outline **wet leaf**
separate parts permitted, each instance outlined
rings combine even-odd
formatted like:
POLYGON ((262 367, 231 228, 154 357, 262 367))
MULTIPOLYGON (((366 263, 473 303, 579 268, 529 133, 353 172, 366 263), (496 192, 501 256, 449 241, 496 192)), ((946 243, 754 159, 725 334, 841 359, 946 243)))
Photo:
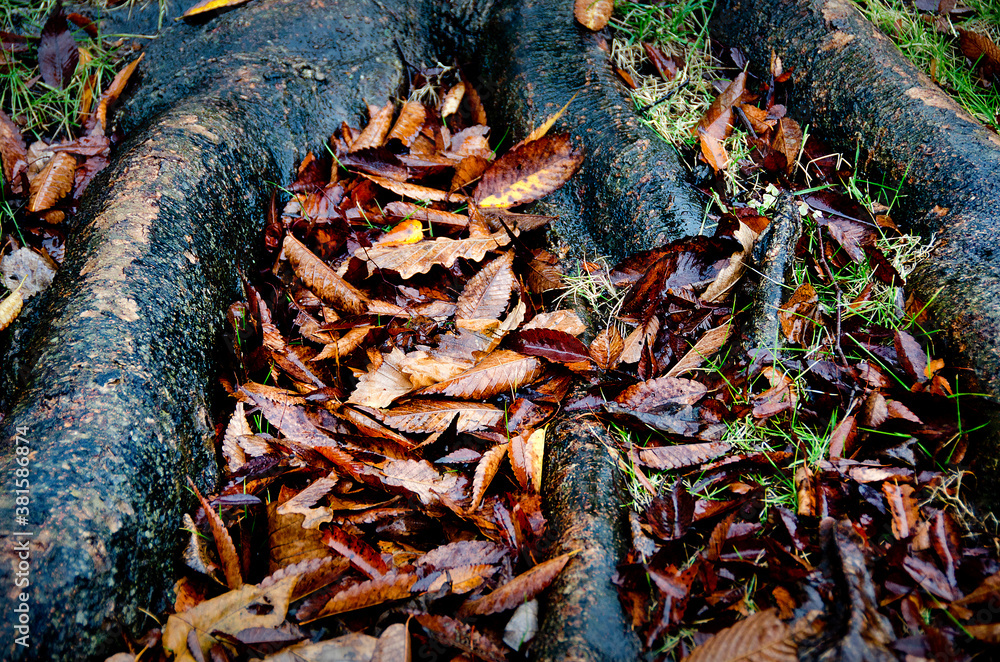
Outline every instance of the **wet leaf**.
POLYGON ((193 632, 203 655, 218 641, 211 633, 216 631, 233 635, 249 627, 275 628, 285 620, 290 599, 298 577, 291 576, 266 588, 249 585, 206 601, 182 613, 170 616, 163 630, 162 642, 165 649, 180 657, 188 648, 189 635, 193 632))
POLYGON ((957 28, 959 39, 959 47, 963 55, 976 64, 984 76, 1000 80, 1000 46, 993 42, 988 35, 973 31, 957 28))
POLYGON ((797 645, 788 626, 777 617, 776 610, 772 608, 757 613, 718 633, 706 642, 698 647, 686 658, 684 662, 717 662, 721 661, 734 662, 738 660, 748 662, 798 662, 797 645))
POLYGON ((899 362, 909 377, 917 382, 923 382, 927 380, 926 370, 927 364, 927 355, 916 339, 906 331, 896 330, 894 336, 894 345, 899 362))
POLYGON ((510 250, 488 264, 469 280, 458 299, 455 319, 498 319, 506 308, 513 288, 514 278, 512 268, 514 253, 510 250))
POLYGON ((505 208, 538 200, 562 186, 578 169, 583 159, 582 152, 572 149, 569 134, 545 135, 545 137, 522 145, 508 152, 497 160, 484 174, 474 193, 475 202, 480 208, 493 207, 505 208))
POLYGON ((368 372, 359 379, 357 387, 346 402, 350 403, 377 408, 385 408, 397 399, 413 390, 414 387, 408 376, 402 369, 402 363, 405 357, 399 348, 394 348, 390 354, 384 355, 382 360, 377 367, 370 365, 368 372))
POLYGON ((549 329, 566 333, 573 336, 580 336, 586 329, 583 323, 575 312, 564 310, 542 313, 537 315, 529 322, 522 327, 522 331, 532 329, 549 329))
POLYGON ((61 3, 55 3, 42 29, 38 50, 39 69, 45 84, 53 88, 64 89, 70 82, 80 59, 78 46, 69 28, 61 3))
POLYGON ((569 559, 578 552, 568 552, 544 562, 521 574, 488 595, 464 603, 458 613, 463 616, 474 615, 486 615, 512 609, 534 598, 552 583, 563 569, 569 559))
POLYGON ((672 377, 662 377, 645 381, 626 388, 614 401, 627 408, 639 412, 652 412, 670 405, 692 405, 703 397, 707 391, 706 386, 702 383, 687 379, 672 377))
POLYGON ((418 273, 427 273, 435 264, 450 268, 459 257, 475 262, 481 261, 487 253, 507 245, 511 239, 505 232, 486 237, 455 240, 445 237, 402 246, 390 247, 374 246, 370 248, 360 248, 355 252, 355 256, 366 261, 374 267, 398 272, 402 278, 407 279, 418 273))
POLYGON ((407 147, 411 146, 424 125, 427 115, 426 109, 421 102, 405 102, 396 121, 386 139, 387 141, 398 140, 407 147))
POLYGON ((330 598, 318 614, 302 622, 306 622, 329 616, 358 610, 391 601, 405 599, 411 596, 410 589, 417 579, 415 575, 407 573, 395 572, 353 585, 330 598))
POLYGON ((684 356, 665 374, 670 377, 678 376, 698 368, 703 362, 717 353, 725 343, 729 336, 731 324, 727 323, 706 331, 684 356))
POLYGON ((350 150, 352 153, 360 150, 382 146, 390 130, 394 109, 394 103, 390 101, 383 106, 373 111, 370 120, 366 127, 350 146, 350 150))
POLYGON ((549 328, 525 328, 516 335, 509 346, 526 355, 541 357, 554 362, 565 363, 574 363, 590 361, 590 354, 588 348, 577 338, 565 332, 549 328))
POLYGON ((771 148, 785 156, 786 162, 786 173, 790 175, 793 171, 802 145, 803 137, 801 127, 792 119, 785 117, 778 120, 771 148))
POLYGON ((72 191, 74 183, 74 176, 77 164, 75 157, 62 151, 53 155, 43 170, 30 181, 30 197, 27 211, 40 212, 51 208, 61 199, 72 191))
POLYGON ((347 559, 351 565, 370 579, 380 579, 389 573, 390 569, 380 555, 362 540, 336 526, 332 526, 323 533, 322 542, 347 559))
POLYGON ((426 460, 388 460, 380 467, 386 484, 402 488, 416 495, 425 504, 435 503, 440 501, 441 496, 447 496, 453 500, 455 499, 454 491, 461 488, 463 481, 454 473, 440 473, 426 460))
POLYGON ((2 172, 4 180, 10 184, 12 191, 16 194, 22 192, 20 173, 27 171, 27 149, 20 130, 2 110, 0 110, 0 159, 2 159, 2 172))
POLYGON ((203 0, 189 8, 182 16, 186 18, 203 14, 207 15, 213 12, 218 12, 234 8, 246 3, 250 0, 203 0))
POLYGON ((741 101, 745 91, 746 72, 740 72, 711 104, 693 132, 698 136, 704 158, 715 171, 719 171, 727 166, 729 159, 721 142, 731 131, 733 112, 733 107, 741 101))
POLYGON ((15 289, 0 304, 0 331, 7 328, 17 317, 23 308, 24 301, 19 291, 15 289))
POLYGON ((420 613, 415 615, 415 619, 421 624, 434 639, 448 646, 453 646, 470 654, 479 659, 489 662, 506 662, 507 658, 503 650, 488 638, 468 624, 446 616, 420 613))
POLYGON ((900 485, 888 482, 882 484, 882 490, 889 505, 892 516, 892 530, 894 537, 898 540, 908 539, 913 533, 919 516, 918 504, 913 497, 914 488, 910 485, 904 484, 900 485))
POLYGON ((520 354, 509 350, 499 350, 489 355, 472 367, 450 379, 425 388, 420 391, 421 395, 441 394, 459 398, 481 399, 490 397, 498 393, 512 391, 537 379, 542 373, 543 365, 537 358, 520 354))
POLYGON ((284 238, 283 249, 295 273, 309 289, 324 301, 351 314, 361 314, 367 309, 367 297, 344 280, 330 267, 293 236, 289 234, 284 238))
POLYGON ((208 519, 220 558, 227 583, 230 589, 236 590, 243 586, 243 581, 240 569, 238 556, 232 538, 218 514, 214 511, 195 485, 189 476, 187 483, 198 499, 208 519))

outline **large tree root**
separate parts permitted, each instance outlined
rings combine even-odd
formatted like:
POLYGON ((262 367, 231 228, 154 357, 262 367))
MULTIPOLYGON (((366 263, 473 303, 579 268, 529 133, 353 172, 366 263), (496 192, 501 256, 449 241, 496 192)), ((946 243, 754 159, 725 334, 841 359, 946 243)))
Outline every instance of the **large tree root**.
MULTIPOLYGON (((355 0, 321 3, 263 0, 201 26, 177 25, 148 49, 140 92, 126 104, 122 125, 131 137, 106 175, 111 190, 87 203, 58 280, 42 305, 36 334, 22 324, 19 337, 31 339, 22 353, 20 396, 2 428, 4 477, 13 481, 19 428, 30 449, 31 504, 26 526, 31 577, 31 649, 9 644, 5 658, 78 659, 96 656, 119 642, 118 624, 134 632, 142 610, 163 607, 180 515, 186 505, 182 474, 195 474, 205 486, 213 481, 209 387, 214 366, 211 348, 223 312, 236 293, 236 265, 250 266, 253 234, 262 226, 269 182, 287 183, 306 146, 318 147, 343 119, 359 120, 366 101, 381 103, 406 85, 402 57, 418 66, 449 57, 445 49, 466 43, 468 34, 489 36, 482 79, 494 81, 492 105, 518 138, 579 92, 563 125, 581 137, 589 153, 586 168, 549 206, 564 216, 558 227, 565 242, 617 256, 696 230, 701 217, 672 154, 637 126, 611 76, 598 38, 573 25, 566 1, 509 3, 494 13, 490 31, 480 29, 492 3, 355 0)), ((559 613, 546 616, 537 648, 545 659, 624 659, 634 650, 628 642, 615 651, 588 631, 597 622, 626 638, 620 608, 607 582, 622 540, 614 506, 615 477, 594 430, 562 427, 566 447, 549 457, 545 490, 561 548, 588 546, 557 589, 559 613), (600 598, 586 594, 589 580, 600 577, 600 598), (582 508, 583 527, 571 526, 573 508, 582 508)), ((938 255, 956 256, 985 247, 985 240, 959 244, 960 222, 980 229, 977 203, 955 198, 949 201, 947 243, 938 255)), ((1000 302, 980 299, 960 281, 950 313, 974 331, 996 323, 1000 302)), ((17 555, 8 544, 0 579, 14 595, 17 555)), ((995 365, 973 355, 989 381, 996 379, 995 365)), ((13 512, 13 491, 3 494, 4 513, 13 512)))
MULTIPOLYGON (((745 50, 759 71, 766 71, 772 52, 781 58, 794 83, 789 112, 801 122, 807 122, 827 141, 850 156, 860 146, 862 167, 878 182, 884 174, 891 182, 902 181, 900 215, 893 214, 918 232, 937 235, 936 249, 909 279, 913 290, 926 302, 940 327, 946 330, 954 354, 975 371, 959 384, 960 391, 986 393, 995 404, 1000 393, 1000 261, 996 253, 996 230, 1000 215, 1000 137, 978 123, 903 57, 892 43, 845 0, 727 0, 717 5, 712 28, 716 37, 745 50)), ((982 497, 991 505, 1000 501, 1000 430, 995 412, 992 426, 977 453, 982 497)))

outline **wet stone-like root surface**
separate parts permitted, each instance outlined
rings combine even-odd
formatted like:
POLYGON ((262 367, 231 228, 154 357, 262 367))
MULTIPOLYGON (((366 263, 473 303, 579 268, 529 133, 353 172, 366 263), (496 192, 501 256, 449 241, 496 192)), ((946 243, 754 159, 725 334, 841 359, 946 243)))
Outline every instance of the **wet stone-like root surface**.
MULTIPOLYGON (((142 613, 162 611, 169 601, 181 514, 192 504, 184 480, 190 474, 204 491, 213 489, 216 478, 211 386, 222 314, 241 289, 237 269, 251 270, 273 183, 288 184, 307 149, 318 151, 343 120, 359 125, 367 105, 407 95, 407 66, 450 60, 456 49, 481 65, 482 95, 497 127, 508 126, 516 140, 578 93, 561 124, 587 151, 586 166, 540 210, 558 214, 557 233, 581 253, 619 257, 698 230, 702 211, 672 150, 639 126, 609 68, 604 40, 573 24, 567 1, 426 3, 418 0, 315 2, 262 0, 201 24, 175 24, 147 47, 137 90, 123 105, 119 123, 127 139, 83 206, 57 282, 12 330, 5 374, 9 411, 0 428, 0 471, 8 482, 16 475, 18 446, 28 446, 31 499, 25 529, 32 585, 31 648, 5 640, 4 659, 77 660, 99 658, 149 626, 142 613)), ((797 70, 795 112, 846 145, 859 135, 869 163, 892 175, 911 159, 907 213, 915 227, 942 233, 940 249, 914 280, 921 292, 941 291, 932 306, 982 380, 983 391, 997 393, 1000 304, 991 240, 997 189, 996 138, 984 134, 918 75, 893 63, 868 94, 837 73, 863 70, 867 48, 883 57, 884 38, 865 29, 840 1, 731 0, 720 9, 719 32, 752 47, 754 59, 765 63, 773 46, 797 70), (890 124, 902 127, 898 136, 883 133, 890 124)), ((623 545, 619 480, 596 423, 569 419, 559 425, 546 471, 547 511, 559 536, 552 553, 580 549, 551 593, 536 647, 540 659, 625 660, 638 651, 610 581, 623 545)), ((0 574, 9 602, 17 598, 17 552, 7 545, 0 574)), ((15 512, 14 493, 0 493, 3 514, 15 512)), ((15 532, 9 520, 2 525, 9 540, 15 532)))

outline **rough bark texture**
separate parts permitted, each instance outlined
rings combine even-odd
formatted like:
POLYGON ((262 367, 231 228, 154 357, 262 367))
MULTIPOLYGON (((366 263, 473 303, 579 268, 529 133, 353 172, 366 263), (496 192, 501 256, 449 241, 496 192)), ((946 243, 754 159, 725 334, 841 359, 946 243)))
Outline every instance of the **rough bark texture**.
MULTIPOLYGON (((1000 138, 972 118, 902 56, 896 47, 845 0, 726 0, 717 5, 712 28, 717 37, 746 51, 756 67, 766 68, 772 51, 781 58, 786 70, 794 70, 789 113, 845 154, 852 154, 858 145, 862 156, 860 165, 876 181, 903 182, 899 211, 893 216, 923 234, 937 233, 937 248, 910 279, 908 285, 926 301, 938 324, 947 331, 952 350, 980 376, 978 385, 972 375, 958 386, 963 393, 987 393, 995 405, 1000 394, 1000 261, 996 254, 996 230, 1000 217, 1000 138)), ((994 505, 1000 498, 1000 427, 995 423, 977 452, 984 498, 994 505)))
MULTIPOLYGON (((238 296, 237 266, 249 271, 272 183, 288 183, 307 148, 317 151, 342 120, 363 124, 366 104, 406 95, 405 62, 421 67, 448 56, 441 48, 470 49, 490 8, 490 2, 443 3, 426 0, 314 2, 263 0, 199 25, 177 23, 149 45, 139 73, 139 91, 124 103, 119 122, 128 139, 82 209, 59 278, 42 300, 34 302, 12 332, 7 377, 15 401, 0 430, 0 473, 13 482, 18 436, 30 446, 31 509, 24 526, 4 521, 4 533, 27 532, 31 586, 15 587, 16 552, 7 544, 0 577, 10 599, 23 589, 31 594, 30 646, 24 649, 5 638, 4 659, 98 660, 106 651, 122 647, 121 629, 136 635, 146 628, 141 609, 155 613, 165 608, 177 553, 180 516, 191 504, 183 482, 189 474, 208 491, 216 479, 210 394, 217 334, 226 306, 238 296)), ((610 206, 620 193, 628 199, 614 242, 589 241, 624 252, 691 229, 686 220, 661 227, 655 235, 629 238, 629 227, 647 228, 645 197, 661 187, 632 173, 620 181, 613 177, 621 130, 640 143, 635 124, 626 121, 619 98, 611 106, 586 92, 576 104, 597 103, 592 126, 577 126, 584 133, 614 123, 619 136, 590 148, 613 191, 599 199, 610 206)), ((620 640, 626 630, 614 588, 605 582, 596 619, 585 610, 577 623, 601 623, 607 635, 620 640)), ((599 50, 574 59, 574 80, 591 80, 595 89, 611 90, 606 81, 594 83, 589 66, 610 74, 599 50)), ((607 573, 615 566, 615 555, 593 534, 587 556, 607 573)), ((604 453, 581 461, 604 472, 592 480, 611 485, 604 453)), ((601 191, 586 184, 564 211, 577 216, 584 207, 583 192, 601 191)), ((13 514, 13 483, 0 497, 1 512, 13 514)), ((657 201, 691 213, 695 205, 670 201, 677 185, 657 201)), ((648 139, 627 158, 654 153, 648 139)), ((573 453, 594 450, 594 443, 583 443, 573 453)), ((9 609, 3 627, 12 632, 9 609)), ((567 228, 565 239, 582 239, 567 228)), ((569 466, 559 456, 552 467, 569 466)))
POLYGON ((0 578, 11 604, 22 589, 31 595, 30 648, 14 645, 10 609, 4 611, 4 659, 87 659, 121 643, 118 625, 138 627, 144 610, 161 611, 173 572, 181 513, 189 504, 184 475, 192 475, 203 488, 213 489, 216 473, 209 394, 217 333, 226 307, 239 295, 236 267, 250 268, 273 182, 287 182, 307 146, 319 147, 343 118, 360 123, 367 100, 383 102, 406 83, 395 42, 405 42, 416 20, 400 2, 396 16, 387 15, 373 2, 354 0, 324 7, 274 0, 223 17, 207 26, 180 25, 148 48, 139 94, 126 105, 122 124, 129 138, 110 168, 85 207, 59 276, 42 303, 37 328, 22 328, 18 398, 0 430, 3 454, 0 470, 7 485, 0 498, 2 513, 14 514, 14 435, 19 429, 30 448, 30 513, 23 525, 8 517, 2 525, 11 540, 29 540, 30 588, 15 586, 16 553, 6 544, 0 578), (32 536, 10 536, 15 530, 32 536))
POLYGON ((532 659, 548 662, 622 662, 636 659, 641 648, 625 617, 612 579, 628 545, 622 480, 617 461, 609 452, 612 443, 601 423, 575 418, 561 421, 547 441, 543 490, 546 517, 556 541, 550 555, 554 556, 579 549, 549 590, 538 633, 532 645, 532 659))
POLYGON ((495 128, 509 130, 517 142, 577 95, 554 130, 569 131, 584 148, 586 161, 572 181, 538 205, 540 213, 550 213, 561 218, 554 225, 557 234, 579 255, 608 255, 614 260, 700 230, 702 208, 675 151, 638 121, 625 91, 608 64, 609 44, 600 33, 591 33, 573 20, 573 3, 536 0, 502 2, 493 14, 482 49, 483 99, 495 128))

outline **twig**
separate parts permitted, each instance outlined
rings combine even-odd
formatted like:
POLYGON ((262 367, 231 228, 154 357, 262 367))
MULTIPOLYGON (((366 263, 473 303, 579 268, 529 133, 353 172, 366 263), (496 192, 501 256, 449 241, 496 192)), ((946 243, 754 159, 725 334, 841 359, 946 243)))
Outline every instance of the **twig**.
POLYGON ((844 367, 849 367, 841 346, 842 318, 841 310, 842 292, 835 278, 826 258, 822 235, 822 228, 817 225, 817 233, 819 244, 820 261, 824 270, 836 292, 836 326, 835 345, 836 351, 844 367))

